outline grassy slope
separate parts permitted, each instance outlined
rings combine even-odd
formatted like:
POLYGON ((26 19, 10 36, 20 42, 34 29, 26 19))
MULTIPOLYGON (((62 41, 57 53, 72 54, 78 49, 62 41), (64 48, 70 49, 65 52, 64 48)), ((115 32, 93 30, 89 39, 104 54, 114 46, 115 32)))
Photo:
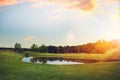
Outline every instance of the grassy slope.
POLYGON ((79 53, 81 54, 77 53, 78 54, 72 53, 67 53, 63 54, 59 53, 55 54, 45 53, 41 53, 31 52, 27 52, 32 56, 37 56, 48 57, 46 56, 51 57, 59 57, 70 58, 74 58, 87 59, 97 59, 102 60, 103 59, 101 54, 89 54, 79 53))
MULTIPOLYGON (((115 62, 113 63, 102 63, 92 64, 76 65, 48 65, 44 64, 44 65, 29 63, 20 62, 20 60, 19 59, 23 56, 18 54, 17 54, 13 52, 8 52, 0 51, 0 80, 119 80, 120 78, 120 63, 115 62)), ((51 54, 46 54, 47 56, 51 54)), ((33 55, 35 54, 30 54, 33 55)), ((57 56, 56 54, 55 56, 57 56)))

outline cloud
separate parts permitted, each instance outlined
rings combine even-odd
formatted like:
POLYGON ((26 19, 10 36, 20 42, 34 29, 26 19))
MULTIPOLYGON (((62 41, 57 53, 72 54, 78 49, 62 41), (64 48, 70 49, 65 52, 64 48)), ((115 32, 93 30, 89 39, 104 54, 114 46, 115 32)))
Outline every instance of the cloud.
MULTIPOLYGON (((28 2, 33 3, 32 7, 37 7, 35 8, 40 7, 46 5, 59 5, 65 7, 67 9, 73 10, 71 9, 86 11, 91 11, 95 9, 93 8, 95 8, 100 4, 98 3, 107 2, 108 4, 112 2, 112 3, 115 2, 120 2, 120 0, 0 0, 0 6, 11 5, 24 2, 28 2)), ((101 7, 103 6, 105 5, 101 5, 101 7)))
POLYGON ((59 5, 63 6, 68 9, 72 9, 85 10, 85 11, 88 10, 92 10, 94 8, 95 4, 95 0, 30 0, 31 2, 35 2, 37 3, 32 6, 35 7, 40 7, 44 5, 49 5, 47 4, 52 5, 59 5))
POLYGON ((32 36, 28 36, 26 37, 22 40, 27 41, 33 40, 33 37, 32 36))
POLYGON ((36 3, 32 6, 35 7, 40 7, 44 5, 61 5, 69 9, 74 9, 85 10, 89 10, 93 9, 95 5, 94 6, 94 1, 96 0, 0 0, 0 6, 13 5, 18 3, 27 2, 31 2, 36 3))
POLYGON ((75 2, 73 1, 69 2, 71 3, 68 7, 68 8, 73 9, 84 10, 84 11, 88 10, 92 10, 95 6, 95 3, 94 5, 93 0, 75 0, 75 2))
POLYGON ((15 4, 23 2, 23 0, 0 0, 0 6, 12 5, 15 4))

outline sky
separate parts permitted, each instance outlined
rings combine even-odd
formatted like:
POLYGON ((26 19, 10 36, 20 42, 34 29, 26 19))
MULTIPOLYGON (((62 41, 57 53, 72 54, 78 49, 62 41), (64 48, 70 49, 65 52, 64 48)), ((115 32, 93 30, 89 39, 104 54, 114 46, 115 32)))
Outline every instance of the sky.
POLYGON ((28 48, 34 43, 40 46, 40 45, 44 44, 48 46, 48 45, 52 45, 59 46, 59 45, 63 46, 70 45, 70 46, 75 45, 86 44, 84 43, 94 42, 100 39, 111 40, 116 39, 120 39, 120 0, 0 0, 0 47, 14 47, 15 42, 16 43, 20 43, 24 48, 28 48))

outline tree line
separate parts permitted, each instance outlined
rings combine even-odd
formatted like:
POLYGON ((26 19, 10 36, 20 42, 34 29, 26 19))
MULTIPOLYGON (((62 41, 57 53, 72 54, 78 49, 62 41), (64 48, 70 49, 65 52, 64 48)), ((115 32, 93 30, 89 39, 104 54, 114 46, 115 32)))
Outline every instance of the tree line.
POLYGON ((115 48, 119 46, 120 44, 120 42, 116 40, 111 41, 99 40, 97 41, 92 43, 82 44, 84 45, 70 46, 52 46, 54 45, 47 46, 43 44, 44 45, 38 46, 37 44, 33 44, 30 48, 26 48, 26 49, 21 47, 21 44, 17 43, 15 44, 14 49, 16 51, 22 52, 23 51, 30 51, 44 53, 90 53, 88 54, 93 53, 95 53, 102 54, 106 52, 107 50, 115 48))

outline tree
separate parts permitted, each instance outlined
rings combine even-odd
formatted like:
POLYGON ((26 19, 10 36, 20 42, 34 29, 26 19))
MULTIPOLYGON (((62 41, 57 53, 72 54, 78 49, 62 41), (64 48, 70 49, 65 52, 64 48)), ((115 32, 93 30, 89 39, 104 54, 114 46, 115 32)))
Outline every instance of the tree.
POLYGON ((38 51, 38 45, 34 44, 31 46, 31 50, 34 51, 38 51))
POLYGON ((39 47, 39 51, 43 53, 47 53, 48 51, 48 47, 43 44, 39 47))
POLYGON ((64 49, 64 53, 70 53, 70 47, 69 46, 65 46, 64 49))
POLYGON ((57 48, 57 53, 64 53, 64 47, 60 46, 58 47, 57 48))
POLYGON ((48 52, 51 53, 57 53, 57 47, 55 46, 48 46, 48 52))
POLYGON ((22 48, 20 43, 16 43, 14 46, 16 52, 17 51, 21 53, 22 53, 22 48))
POLYGON ((98 53, 102 54, 106 52, 108 50, 112 48, 112 45, 110 44, 111 43, 104 40, 100 41, 102 40, 100 40, 96 42, 95 45, 95 52, 98 53))

